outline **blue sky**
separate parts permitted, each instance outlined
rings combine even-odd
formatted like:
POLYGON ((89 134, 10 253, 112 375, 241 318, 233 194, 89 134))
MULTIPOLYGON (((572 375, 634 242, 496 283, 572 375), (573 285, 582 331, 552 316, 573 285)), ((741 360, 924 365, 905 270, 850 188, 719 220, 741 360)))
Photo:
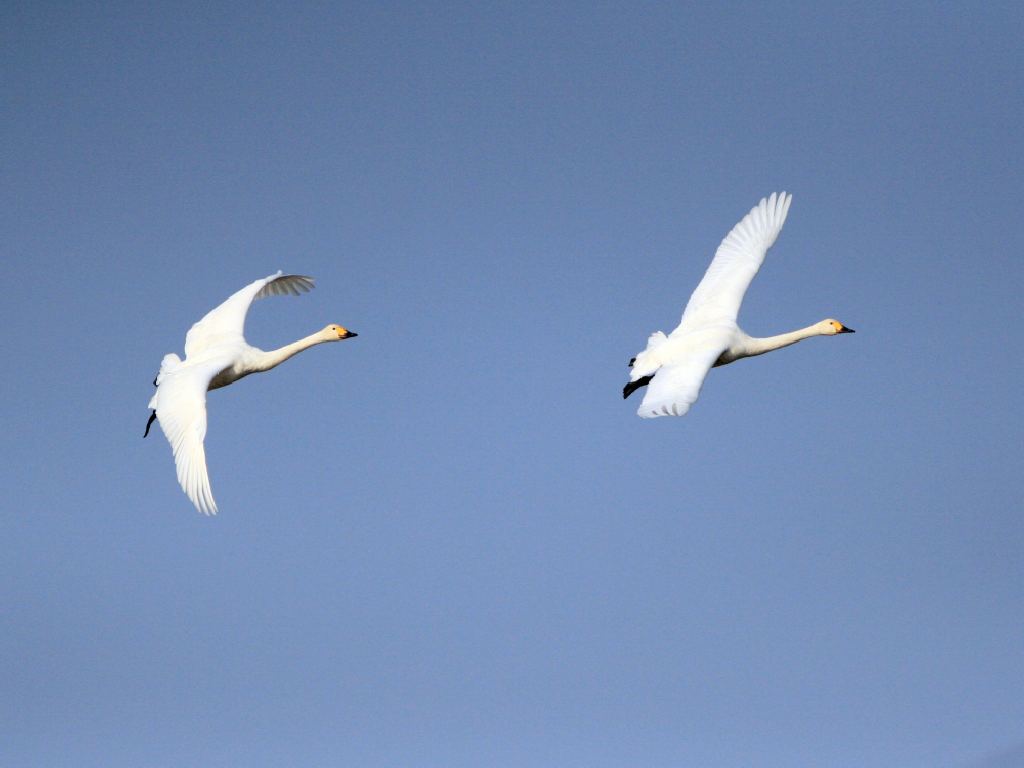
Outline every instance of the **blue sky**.
POLYGON ((1014 4, 620 4, 10 4, 2 6, 4 350, 2 421, 5 556, 0 562, 0 762, 25 766, 335 765, 382 766, 981 766, 1024 742, 1024 532, 1020 454, 1021 133, 1024 13, 1014 4), (795 194, 787 225, 748 294, 739 322, 751 334, 770 335, 834 316, 858 330, 715 370, 686 418, 642 421, 621 397, 627 362, 655 329, 671 330, 722 236, 760 197, 782 188, 795 194), (361 334, 210 395, 207 453, 219 517, 200 517, 177 487, 167 441, 141 438, 153 376, 164 353, 181 351, 187 327, 238 288, 278 269, 317 277, 313 294, 259 302, 246 325, 250 343, 271 349, 335 321, 361 334))

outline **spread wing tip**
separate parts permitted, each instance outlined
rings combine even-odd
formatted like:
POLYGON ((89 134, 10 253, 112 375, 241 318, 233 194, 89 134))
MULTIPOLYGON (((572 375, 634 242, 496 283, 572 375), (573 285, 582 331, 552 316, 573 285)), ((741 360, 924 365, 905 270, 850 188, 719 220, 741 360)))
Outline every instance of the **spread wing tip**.
POLYGON ((282 275, 279 271, 276 276, 271 277, 256 294, 255 299, 278 295, 290 295, 297 296, 303 293, 311 291, 315 286, 315 280, 312 276, 300 275, 282 275))

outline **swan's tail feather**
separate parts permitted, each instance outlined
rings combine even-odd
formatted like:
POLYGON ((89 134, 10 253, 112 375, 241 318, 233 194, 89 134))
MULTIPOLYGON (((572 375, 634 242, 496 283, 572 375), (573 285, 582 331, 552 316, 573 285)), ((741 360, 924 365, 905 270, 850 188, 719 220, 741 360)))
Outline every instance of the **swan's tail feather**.
POLYGON ((631 381, 639 381, 643 376, 653 375, 662 364, 657 350, 667 340, 667 336, 661 331, 657 331, 649 336, 647 347, 630 360, 629 366, 632 370, 630 375, 631 381))

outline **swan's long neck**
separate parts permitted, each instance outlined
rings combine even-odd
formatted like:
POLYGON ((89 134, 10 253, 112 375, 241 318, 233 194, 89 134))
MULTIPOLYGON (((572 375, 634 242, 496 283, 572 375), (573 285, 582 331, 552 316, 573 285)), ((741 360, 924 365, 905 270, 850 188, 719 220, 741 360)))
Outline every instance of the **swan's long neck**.
POLYGON ((300 352, 313 346, 327 341, 320 331, 297 341, 277 349, 269 351, 263 351, 253 360, 253 372, 260 372, 272 369, 300 352))
POLYGON ((820 323, 787 333, 763 338, 752 337, 740 331, 740 336, 732 345, 721 354, 714 364, 716 366, 725 365, 740 359, 758 355, 788 346, 810 337, 824 334, 820 323))
POLYGON ((819 324, 810 326, 787 333, 763 338, 749 337, 744 345, 745 354, 737 357, 744 357, 754 356, 785 347, 814 336, 822 335, 819 324))

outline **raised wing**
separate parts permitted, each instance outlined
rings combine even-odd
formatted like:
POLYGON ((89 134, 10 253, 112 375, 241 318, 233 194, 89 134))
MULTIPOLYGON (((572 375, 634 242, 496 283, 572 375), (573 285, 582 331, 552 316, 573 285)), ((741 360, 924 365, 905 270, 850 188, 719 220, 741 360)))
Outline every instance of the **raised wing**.
POLYGON ((725 323, 704 328, 680 337, 672 338, 665 344, 673 347, 671 354, 653 376, 637 413, 641 418, 653 418, 661 416, 681 416, 688 412, 693 403, 698 399, 705 377, 723 351, 728 347, 734 331, 731 324, 725 323))
POLYGON ((284 275, 279 271, 273 275, 257 280, 238 291, 220 305, 209 312, 188 331, 185 342, 186 358, 201 355, 204 351, 225 342, 237 344, 244 343, 244 323, 249 307, 254 300, 273 295, 299 295, 314 288, 314 278, 297 275, 284 275))
POLYGON ((702 280, 694 291, 684 311, 680 325, 672 334, 682 333, 706 323, 724 320, 735 322, 745 293, 764 260, 765 254, 775 241, 786 219, 792 196, 782 192, 763 199, 740 221, 722 241, 702 280))
POLYGON ((204 445, 207 423, 205 403, 207 387, 214 376, 232 361, 228 354, 193 365, 184 364, 163 374, 150 406, 155 409, 158 421, 171 446, 174 456, 179 484, 198 510, 208 515, 216 514, 217 507, 212 495, 206 464, 204 445))

